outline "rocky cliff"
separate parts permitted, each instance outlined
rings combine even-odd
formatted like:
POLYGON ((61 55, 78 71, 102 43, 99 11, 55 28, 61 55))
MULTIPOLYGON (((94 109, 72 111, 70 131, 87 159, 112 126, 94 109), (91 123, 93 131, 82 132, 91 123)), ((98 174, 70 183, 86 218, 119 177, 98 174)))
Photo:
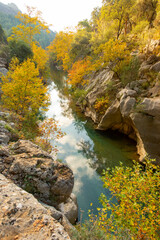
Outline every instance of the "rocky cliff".
POLYGON ((152 41, 152 45, 150 46, 150 55, 145 54, 136 56, 140 62, 140 66, 137 79, 133 81, 128 80, 128 84, 124 85, 117 77, 114 73, 107 68, 93 74, 90 79, 89 84, 86 88, 86 94, 85 98, 79 100, 77 104, 79 105, 86 116, 91 117, 97 126, 97 129, 105 131, 109 129, 117 130, 127 135, 137 142, 137 151, 142 162, 147 154, 152 158, 156 158, 157 163, 160 163, 160 150, 159 146, 160 140, 160 79, 160 57, 157 56, 151 53, 153 51, 154 47, 160 45, 160 41, 152 41), (104 98, 109 96, 109 104, 104 112, 98 112, 95 106, 97 100, 104 96, 104 98))
POLYGON ((0 239, 66 239, 70 239, 67 233, 73 228, 72 224, 76 222, 78 214, 78 209, 76 197, 71 193, 74 185, 74 178, 73 173, 69 167, 62 163, 55 161, 51 155, 44 151, 38 146, 28 140, 18 140, 18 136, 14 128, 14 123, 9 122, 10 115, 4 112, 0 112, 0 117, 4 120, 0 120, 0 201, 1 208, 0 219, 0 239))

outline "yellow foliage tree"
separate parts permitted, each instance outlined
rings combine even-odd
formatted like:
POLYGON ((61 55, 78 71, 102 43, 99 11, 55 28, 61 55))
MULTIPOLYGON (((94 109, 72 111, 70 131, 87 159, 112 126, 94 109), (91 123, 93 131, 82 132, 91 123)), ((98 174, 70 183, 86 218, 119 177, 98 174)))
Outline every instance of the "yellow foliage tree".
POLYGON ((72 44, 74 34, 71 32, 62 32, 62 31, 58 33, 55 38, 51 44, 48 48, 48 49, 50 53, 54 53, 56 56, 58 61, 62 62, 62 65, 64 70, 68 70, 71 66, 71 60, 69 54, 71 47, 71 42, 72 44))
POLYGON ((24 118, 30 113, 32 113, 32 115, 36 115, 38 113, 39 109, 40 108, 44 108, 48 106, 48 101, 49 99, 47 94, 47 88, 43 86, 42 80, 39 76, 39 72, 35 65, 33 61, 29 59, 25 60, 22 64, 19 64, 17 59, 13 59, 10 65, 9 71, 8 71, 7 75, 2 77, 1 89, 3 93, 2 96, 2 102, 6 108, 20 115, 24 118))
POLYGON ((116 40, 110 39, 109 41, 105 43, 100 45, 95 51, 96 52, 94 53, 99 55, 98 61, 97 59, 94 64, 95 69, 97 69, 102 68, 107 66, 110 70, 114 71, 117 75, 117 77, 119 77, 118 74, 121 69, 122 66, 129 61, 130 57, 130 54, 127 48, 127 46, 125 42, 121 42, 120 40, 116 40))
POLYGON ((40 72, 43 72, 45 70, 46 64, 48 60, 48 56, 46 51, 44 49, 43 50, 41 46, 37 46, 34 42, 32 45, 32 49, 34 56, 33 54, 33 59, 35 63, 36 63, 38 68, 40 72))
POLYGON ((22 24, 12 28, 12 35, 7 39, 10 40, 17 38, 15 39, 20 39, 22 40, 31 46, 32 46, 32 42, 33 44, 35 34, 40 34, 40 32, 42 29, 48 31, 49 31, 48 28, 49 27, 46 23, 42 18, 42 13, 39 11, 35 9, 37 8, 27 6, 27 13, 22 14, 24 13, 18 12, 18 15, 17 13, 16 18, 18 18, 22 24))

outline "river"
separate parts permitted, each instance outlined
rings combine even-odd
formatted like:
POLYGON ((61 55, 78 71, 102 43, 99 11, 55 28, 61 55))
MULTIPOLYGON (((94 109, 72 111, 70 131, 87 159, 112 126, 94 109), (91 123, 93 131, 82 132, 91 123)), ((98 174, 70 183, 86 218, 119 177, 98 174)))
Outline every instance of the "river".
POLYGON ((101 132, 94 129, 92 122, 84 117, 76 107, 74 103, 69 101, 68 97, 63 94, 65 76, 58 71, 56 75, 53 71, 52 76, 53 83, 50 88, 51 104, 47 113, 47 117, 54 117, 58 120, 62 130, 67 134, 64 137, 56 142, 50 142, 54 145, 56 144, 59 151, 58 152, 57 158, 68 164, 74 173, 75 181, 73 192, 76 194, 79 208, 79 218, 81 215, 82 221, 88 218, 88 210, 92 208, 94 213, 97 213, 97 208, 101 206, 98 199, 99 199, 101 193, 105 193, 110 198, 110 191, 103 188, 103 184, 100 178, 103 170, 109 167, 119 166, 121 161, 126 166, 132 166, 132 159, 136 159, 136 148, 135 143, 123 135, 112 132, 101 132))

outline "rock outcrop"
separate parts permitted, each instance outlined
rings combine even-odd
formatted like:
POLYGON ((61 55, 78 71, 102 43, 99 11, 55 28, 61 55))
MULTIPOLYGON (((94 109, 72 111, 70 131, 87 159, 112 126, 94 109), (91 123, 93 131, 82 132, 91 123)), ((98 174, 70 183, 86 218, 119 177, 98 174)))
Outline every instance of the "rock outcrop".
POLYGON ((0 117, 4 120, 0 120, 0 201, 1 210, 0 217, 0 239, 51 239, 55 240, 62 239, 70 239, 67 233, 69 233, 74 228, 72 224, 75 224, 78 216, 78 209, 76 197, 72 193, 74 182, 74 177, 72 171, 67 165, 58 162, 53 159, 51 155, 41 149, 40 147, 28 140, 21 140, 17 141, 18 136, 14 128, 14 123, 8 123, 10 116, 8 113, 0 112, 0 117))
POLYGON ((34 195, 38 199, 47 204, 54 206, 56 206, 62 202, 65 202, 71 195, 74 183, 74 179, 73 174, 71 170, 68 166, 58 162, 54 161, 51 155, 44 151, 39 147, 28 140, 20 140, 13 144, 8 151, 1 148, 0 172, 8 178, 13 180, 16 184, 34 195))
POLYGON ((1 208, 0 215, 0 240, 11 240, 15 239, 20 240, 45 240, 43 239, 50 240, 69 240, 70 238, 66 231, 65 231, 63 226, 51 216, 50 212, 44 207, 30 194, 23 190, 17 186, 12 182, 2 175, 0 173, 0 210, 1 208))
MULTIPOLYGON (((140 161, 143 161, 147 153, 152 158, 156 158, 158 164, 160 161, 160 150, 159 146, 160 138, 160 85, 159 81, 160 69, 160 58, 155 55, 152 55, 145 60, 145 57, 140 56, 141 65, 139 71, 138 80, 130 82, 123 88, 120 82, 113 73, 109 69, 105 69, 98 73, 93 74, 91 78, 88 86, 86 89, 87 93, 85 99, 78 101, 85 115, 91 117, 93 121, 97 124, 97 129, 102 130, 109 130, 107 129, 117 130, 127 135, 137 142, 137 151, 140 156, 140 161), (94 106, 97 99, 104 95, 110 88, 111 86, 114 92, 115 93, 111 93, 112 97, 110 104, 103 115, 98 114, 94 106)), ((160 44, 160 40, 152 44, 151 49, 160 44)))

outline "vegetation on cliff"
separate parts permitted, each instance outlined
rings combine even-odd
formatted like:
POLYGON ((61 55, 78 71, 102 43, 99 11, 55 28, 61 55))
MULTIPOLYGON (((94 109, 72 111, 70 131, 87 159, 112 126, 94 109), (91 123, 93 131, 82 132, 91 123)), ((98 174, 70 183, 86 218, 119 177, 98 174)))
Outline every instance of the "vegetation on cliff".
MULTIPOLYGON (((95 72, 102 69, 107 68, 113 71, 124 87, 129 82, 136 80, 138 72, 139 62, 137 55, 143 52, 145 46, 150 43, 151 39, 159 39, 160 9, 160 5, 158 0, 137 0, 139 1, 134 0, 130 1, 126 0, 118 0, 114 1, 110 0, 103 0, 102 7, 100 8, 95 8, 92 13, 90 21, 84 20, 79 23, 75 30, 71 31, 67 30, 63 32, 59 32, 54 40, 49 47, 51 61, 55 61, 62 66, 64 70, 68 72, 68 83, 73 92, 77 92, 77 88, 81 90, 86 88, 90 75, 95 72)), ((158 49, 154 51, 158 53, 158 49)), ((150 54, 148 50, 147 54, 150 54)))
POLYGON ((2 29, 1 57, 7 61, 8 71, 6 75, 1 77, 1 92, 2 90, 1 101, 2 107, 10 111, 14 117, 14 121, 16 121, 17 128, 20 132, 21 137, 34 140, 46 150, 50 151, 52 150, 56 150, 49 142, 49 133, 56 138, 64 136, 57 123, 53 118, 45 121, 51 124, 40 124, 40 120, 43 120, 45 111, 46 111, 49 104, 49 100, 48 89, 44 78, 48 72, 48 54, 39 44, 35 39, 35 35, 40 34, 42 29, 48 31, 48 25, 43 20, 39 11, 31 7, 27 7, 27 13, 18 12, 17 17, 22 24, 18 25, 12 29, 12 34, 4 44, 6 38, 2 29))
MULTIPOLYGON (((89 90, 88 83, 92 86, 92 74, 106 68, 114 73, 114 80, 121 84, 121 87, 125 87, 129 83, 138 79, 139 68, 142 62, 140 56, 145 60, 151 55, 155 58, 159 59, 159 46, 154 48, 154 52, 149 50, 149 46, 152 40, 159 40, 160 36, 159 32, 160 20, 160 2, 157 0, 103 0, 102 7, 94 9, 90 20, 82 20, 72 32, 68 30, 58 33, 55 39, 48 48, 50 53, 50 59, 62 67, 68 74, 68 78, 67 83, 73 94, 83 99, 89 90)), ((151 162, 147 162, 145 171, 138 163, 132 169, 120 167, 113 170, 107 170, 103 178, 104 186, 110 189, 113 195, 119 201, 115 205, 110 203, 103 194, 101 201, 103 206, 98 216, 94 216, 90 213, 90 222, 79 226, 79 231, 72 235, 74 239, 159 239, 159 226, 160 222, 159 213, 159 167, 155 167, 151 162)), ((114 100, 118 89, 113 89, 114 83, 110 82, 101 93, 101 97, 97 98, 94 105, 95 111, 103 115, 107 108, 111 105, 110 101, 114 100)), ((158 70, 156 73, 149 72, 150 78, 147 84, 151 84, 158 74, 158 70)))
POLYGON ((99 209, 99 213, 98 216, 94 216, 90 210, 89 213, 90 219, 88 223, 78 226, 78 232, 73 232, 73 239, 142 239, 159 239, 160 235, 160 210, 159 205, 160 197, 159 193, 160 185, 160 168, 154 165, 152 160, 146 160, 145 168, 136 162, 133 169, 128 167, 121 166, 111 170, 111 169, 106 170, 102 179, 104 183, 104 187, 111 190, 114 201, 111 199, 107 199, 104 194, 101 195, 100 200, 102 204, 102 209, 99 209))

